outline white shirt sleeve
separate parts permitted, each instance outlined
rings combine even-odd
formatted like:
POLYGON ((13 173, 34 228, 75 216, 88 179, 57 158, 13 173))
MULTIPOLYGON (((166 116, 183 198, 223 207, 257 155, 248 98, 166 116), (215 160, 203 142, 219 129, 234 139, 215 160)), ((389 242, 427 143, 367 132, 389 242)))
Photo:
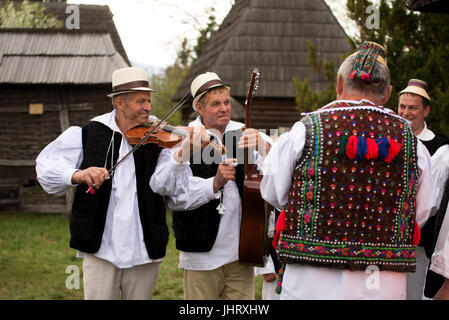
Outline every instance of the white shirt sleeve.
POLYGON ((431 259, 431 264, 430 269, 435 272, 449 279, 449 205, 445 214, 443 223, 441 227, 440 231, 435 248, 434 252, 431 259))
POLYGON ((36 168, 37 178, 41 186, 47 193, 52 194, 61 195, 66 192, 69 188, 73 186, 71 179, 74 172, 77 171, 83 160, 82 143, 82 128, 73 125, 63 132, 60 136, 41 151, 36 160, 36 168))
MULTIPOLYGON (((434 180, 434 186, 433 209, 438 209, 440 205, 446 183, 449 178, 449 145, 444 145, 437 150, 431 158, 432 168, 432 177, 434 180)), ((446 210, 444 218, 438 237, 434 252, 432 256, 430 269, 446 278, 449 278, 449 205, 446 210)))
POLYGON ((444 191, 445 186, 446 182, 449 177, 449 145, 444 145, 439 148, 431 157, 431 162, 433 185, 433 200, 432 205, 435 209, 439 208, 444 191))
POLYGON ((150 180, 150 186, 154 192, 158 193, 164 196, 172 196, 186 192, 188 188, 188 172, 186 163, 179 163, 175 161, 173 157, 175 150, 171 149, 163 149, 159 155, 156 168, 150 180))
POLYGON ((150 181, 150 185, 154 192, 158 193, 166 197, 166 203, 169 208, 176 211, 183 210, 192 210, 197 208, 211 200, 219 198, 220 193, 213 193, 213 177, 206 179, 194 176, 189 166, 189 162, 183 163, 177 163, 173 158, 174 153, 178 151, 178 148, 174 149, 166 149, 161 152, 155 172, 150 181))
POLYGON ((302 122, 297 122, 289 132, 282 134, 272 147, 265 160, 262 166, 263 176, 260 188, 262 198, 271 204, 277 209, 282 210, 288 199, 288 194, 291 184, 292 176, 298 160, 302 155, 306 135, 305 128, 302 122))
POLYGON ((419 178, 417 188, 418 188, 416 196, 416 221, 421 229, 424 225, 429 217, 432 204, 432 198, 429 193, 432 192, 432 177, 430 156, 428 150, 418 138, 417 148, 418 162, 419 178))
POLYGON ((212 200, 220 198, 221 192, 219 191, 214 194, 213 187, 213 183, 214 177, 208 178, 206 179, 194 176, 191 171, 190 167, 188 167, 189 174, 188 185, 188 191, 184 193, 180 194, 176 196, 171 196, 166 198, 166 203, 169 208, 174 211, 187 210, 185 211, 193 210, 207 203, 212 200))

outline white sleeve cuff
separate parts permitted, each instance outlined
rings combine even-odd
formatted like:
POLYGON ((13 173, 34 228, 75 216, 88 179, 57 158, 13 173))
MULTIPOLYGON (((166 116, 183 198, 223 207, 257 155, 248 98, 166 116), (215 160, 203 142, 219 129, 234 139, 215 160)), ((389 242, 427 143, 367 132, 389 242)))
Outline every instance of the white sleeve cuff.
POLYGON ((213 189, 213 185, 214 177, 210 177, 212 178, 205 179, 205 185, 207 185, 207 188, 205 188, 205 192, 207 196, 208 199, 213 200, 218 199, 220 198, 222 193, 221 189, 217 190, 217 192, 214 192, 213 189))
POLYGON ((80 171, 80 169, 68 169, 64 174, 64 180, 67 186, 78 186, 78 184, 73 184, 72 181, 73 174, 78 171, 80 171))

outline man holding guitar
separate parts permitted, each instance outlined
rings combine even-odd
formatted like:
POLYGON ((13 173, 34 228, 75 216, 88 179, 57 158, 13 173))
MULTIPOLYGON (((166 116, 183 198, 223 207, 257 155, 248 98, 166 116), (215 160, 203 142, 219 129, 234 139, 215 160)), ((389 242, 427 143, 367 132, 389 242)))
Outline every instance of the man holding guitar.
MULTIPOLYGON (((173 226, 177 248, 180 252, 180 268, 184 269, 184 299, 207 299, 237 299, 254 299, 254 271, 252 266, 239 262, 239 239, 242 210, 241 197, 243 190, 244 175, 242 153, 243 148, 253 149, 253 155, 256 163, 260 162, 266 154, 272 143, 270 138, 254 129, 244 128, 244 124, 230 120, 231 109, 230 86, 223 83, 216 73, 208 72, 197 76, 190 85, 193 98, 193 109, 199 113, 197 119, 188 125, 198 129, 204 127, 214 141, 226 147, 226 155, 218 155, 211 149, 206 147, 200 152, 179 148, 172 151, 176 160, 183 165, 189 177, 189 188, 185 193, 175 196, 165 193, 167 206, 173 210, 173 226)), ((161 179, 151 181, 151 186, 156 192, 164 194, 163 177, 169 178, 174 172, 168 169, 168 164, 160 163, 155 173, 161 179)))

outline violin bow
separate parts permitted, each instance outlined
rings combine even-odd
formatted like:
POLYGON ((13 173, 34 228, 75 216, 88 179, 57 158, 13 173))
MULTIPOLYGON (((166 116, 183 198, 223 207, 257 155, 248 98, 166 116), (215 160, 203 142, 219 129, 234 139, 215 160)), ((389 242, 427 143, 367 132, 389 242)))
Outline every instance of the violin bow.
MULTIPOLYGON (((132 154, 152 135, 161 125, 161 124, 177 111, 190 97, 191 93, 187 92, 175 106, 170 109, 168 113, 161 119, 159 121, 152 129, 144 135, 136 145, 108 171, 109 178, 113 174, 116 168, 121 164, 132 154)), ((86 193, 94 194, 96 189, 89 187, 86 191, 86 193)))

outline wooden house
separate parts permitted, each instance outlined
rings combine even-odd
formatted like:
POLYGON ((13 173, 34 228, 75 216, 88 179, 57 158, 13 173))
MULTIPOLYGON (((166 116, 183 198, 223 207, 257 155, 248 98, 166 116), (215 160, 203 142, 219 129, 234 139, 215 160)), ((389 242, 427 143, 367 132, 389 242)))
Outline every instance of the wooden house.
MULTIPOLYGON (((0 29, 0 210, 10 209, 37 212, 65 212, 70 206, 70 197, 58 197, 47 195, 37 183, 35 169, 35 160, 40 151, 70 125, 82 125, 95 116, 110 111, 112 107, 110 99, 106 96, 111 90, 111 75, 114 70, 129 66, 129 62, 116 31, 111 33, 112 16, 107 6, 82 6, 86 13, 92 8, 92 13, 104 12, 96 16, 97 23, 86 23, 82 21, 90 15, 81 15, 81 30, 51 29, 0 29), (101 30, 100 17, 109 20, 101 30)), ((48 4, 55 10, 58 4, 48 4)))
MULTIPOLYGON (((241 110, 247 93, 247 87, 253 67, 258 67, 261 73, 260 86, 253 101, 252 110, 252 121, 253 127, 261 129, 284 127, 291 127, 300 117, 295 104, 296 91, 293 78, 303 79, 308 78, 312 88, 316 90, 327 88, 325 77, 312 72, 307 60, 308 55, 306 41, 310 40, 316 47, 320 60, 333 60, 336 68, 340 65, 343 56, 351 50, 347 40, 347 36, 328 6, 323 0, 310 1, 306 0, 237 0, 218 30, 214 33, 209 42, 179 87, 174 98, 178 101, 190 88, 190 84, 197 75, 207 71, 216 72, 224 82, 231 84, 231 95, 239 103, 232 103, 233 109, 241 109, 233 114, 233 120, 242 121, 244 114, 241 110)), ((190 104, 186 105, 182 108, 184 121, 197 117, 190 104)))

